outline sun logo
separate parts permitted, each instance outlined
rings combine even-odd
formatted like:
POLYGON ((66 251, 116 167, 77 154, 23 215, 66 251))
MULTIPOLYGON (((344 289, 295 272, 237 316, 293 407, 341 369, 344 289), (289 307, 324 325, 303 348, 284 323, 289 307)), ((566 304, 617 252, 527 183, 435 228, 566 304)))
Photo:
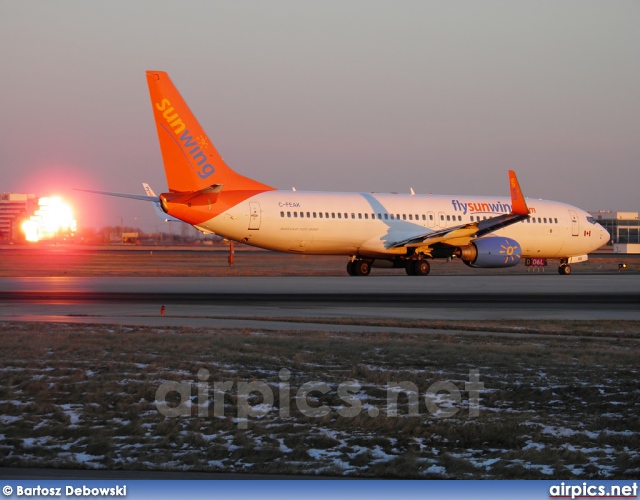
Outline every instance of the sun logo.
POLYGON ((505 256, 505 264, 516 261, 516 257, 519 260, 521 256, 518 252, 520 247, 516 245, 509 245, 509 240, 505 240, 506 245, 501 245, 502 250, 500 250, 500 254, 505 256))
POLYGON ((206 137, 201 135, 196 140, 199 146, 203 149, 207 148, 208 146, 208 140, 206 137))

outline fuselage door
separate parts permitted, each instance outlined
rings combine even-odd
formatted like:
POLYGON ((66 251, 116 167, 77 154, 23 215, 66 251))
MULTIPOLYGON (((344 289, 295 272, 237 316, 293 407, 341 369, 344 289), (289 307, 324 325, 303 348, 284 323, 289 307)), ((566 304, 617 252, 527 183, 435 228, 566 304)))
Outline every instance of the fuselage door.
POLYGON ((578 236, 579 234, 579 221, 577 213, 573 210, 569 210, 570 215, 571 219, 572 233, 573 236, 578 236))
POLYGON ((258 202, 250 202, 250 217, 248 229, 251 230, 257 230, 260 228, 261 220, 261 213, 260 206, 258 202))
POLYGON ((435 227, 435 216, 434 212, 430 211, 427 215, 427 225, 430 229, 431 228, 435 227))

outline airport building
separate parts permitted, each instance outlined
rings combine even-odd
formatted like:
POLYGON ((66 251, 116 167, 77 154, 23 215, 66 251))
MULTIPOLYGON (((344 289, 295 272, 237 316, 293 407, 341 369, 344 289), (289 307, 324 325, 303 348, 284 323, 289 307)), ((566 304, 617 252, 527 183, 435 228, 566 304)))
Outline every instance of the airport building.
POLYGON ((0 197, 0 241, 5 242, 11 242, 24 241, 24 236, 21 230, 21 223, 35 213, 38 208, 38 200, 34 194, 2 193, 0 197))
POLYGON ((596 212, 589 212, 599 224, 600 224, 611 234, 611 239, 607 246, 614 246, 614 253, 640 253, 640 221, 638 212, 622 212, 598 211, 596 212))

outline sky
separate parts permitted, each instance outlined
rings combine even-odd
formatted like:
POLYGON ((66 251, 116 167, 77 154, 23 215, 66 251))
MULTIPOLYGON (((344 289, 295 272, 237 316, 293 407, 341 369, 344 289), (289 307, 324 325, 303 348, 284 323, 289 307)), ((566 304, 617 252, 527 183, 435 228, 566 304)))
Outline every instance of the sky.
POLYGON ((636 1, 358 1, 215 1, 211 0, 65 1, 0 0, 0 192, 30 192, 42 197, 60 193, 74 205, 79 226, 132 225, 151 231, 164 224, 146 203, 80 193, 75 188, 143 194, 141 182, 148 182, 158 194, 167 190, 145 77, 146 69, 166 71, 229 166, 247 176, 281 189, 390 192, 508 196, 508 169, 516 170, 525 196, 563 201, 587 210, 640 211, 640 3, 636 1))

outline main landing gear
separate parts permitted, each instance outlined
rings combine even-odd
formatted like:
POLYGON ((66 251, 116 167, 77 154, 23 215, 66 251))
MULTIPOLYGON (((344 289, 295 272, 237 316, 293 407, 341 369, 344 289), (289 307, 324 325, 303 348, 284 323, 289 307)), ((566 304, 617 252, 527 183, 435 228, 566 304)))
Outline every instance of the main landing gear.
POLYGON ((407 262, 405 269, 408 276, 427 276, 430 272, 430 263, 426 260, 416 260, 407 262))
POLYGON ((347 262, 347 271, 350 276, 369 276, 371 269, 371 262, 363 260, 356 260, 347 262))
MULTIPOLYGON (((397 260, 385 267, 404 268, 408 276, 427 276, 430 272, 430 263, 426 260, 403 260, 397 259, 397 260)), ((356 259, 347 263, 347 273, 351 276, 368 276, 370 273, 373 261, 371 260, 356 259)))

